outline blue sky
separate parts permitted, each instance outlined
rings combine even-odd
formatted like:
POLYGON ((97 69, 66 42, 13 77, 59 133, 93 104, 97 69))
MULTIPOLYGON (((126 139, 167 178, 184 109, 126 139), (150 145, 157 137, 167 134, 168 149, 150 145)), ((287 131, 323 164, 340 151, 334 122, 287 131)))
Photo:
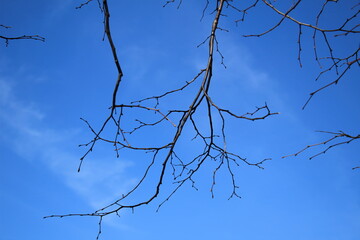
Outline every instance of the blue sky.
MULTIPOLYGON (((229 17, 221 20, 220 24, 231 32, 220 32, 218 38, 227 69, 222 67, 217 56, 211 95, 217 102, 238 112, 247 112, 267 102, 273 111, 282 113, 263 121, 251 122, 228 119, 228 145, 241 155, 255 161, 270 157, 263 170, 243 165, 237 169, 240 199, 227 200, 231 190, 231 182, 225 171, 220 174, 215 190, 215 198, 211 199, 211 162, 196 176, 198 191, 186 185, 156 213, 157 206, 171 189, 171 184, 164 185, 164 195, 150 205, 136 209, 134 213, 124 211, 120 217, 110 215, 104 219, 102 239, 230 239, 260 240, 265 239, 301 239, 354 240, 360 237, 360 171, 351 168, 359 165, 359 146, 357 142, 336 148, 310 161, 308 157, 322 150, 312 149, 299 156, 282 159, 281 156, 293 153, 307 145, 325 140, 327 136, 315 130, 342 131, 357 134, 360 119, 359 70, 356 66, 335 86, 319 93, 305 110, 300 110, 310 93, 335 76, 330 74, 317 82, 313 81, 320 70, 314 60, 311 41, 312 32, 303 32, 303 68, 299 67, 297 60, 297 26, 286 22, 279 30, 261 38, 242 38, 243 34, 259 33, 279 19, 262 7, 236 28, 234 12, 228 12, 229 17)), ((47 38, 45 43, 27 40, 14 41, 0 47, 0 159, 2 167, 0 177, 0 239, 96 239, 98 219, 86 217, 43 219, 46 215, 86 212, 90 212, 112 201, 136 183, 150 156, 124 151, 117 159, 111 146, 101 143, 85 161, 81 172, 77 174, 79 159, 86 149, 77 147, 92 138, 91 132, 79 118, 84 117, 98 128, 107 115, 116 74, 108 43, 102 40, 102 16, 95 2, 80 10, 74 10, 80 1, 61 0, 33 1, 8 0, 3 2, 0 11, 0 24, 13 26, 8 30, 1 29, 0 35, 38 34, 47 38)), ((179 10, 173 5, 162 7, 164 1, 135 1, 109 1, 113 35, 125 75, 119 94, 119 102, 126 102, 162 93, 192 79, 206 63, 207 46, 195 47, 208 36, 213 15, 208 15, 200 22, 204 2, 184 1, 179 10)), ((197 149, 189 140, 194 136, 188 130, 180 147, 185 158, 197 149)), ((337 52, 341 55, 353 50, 359 43, 358 38, 344 44, 334 41, 337 52)), ((161 142, 168 132, 146 132, 140 141, 161 142)), ((172 98, 163 106, 180 105, 191 100, 191 92, 186 92, 180 99, 172 98)), ((331 8, 330 12, 341 18, 356 1, 350 1, 339 9, 331 8)), ((306 1, 301 11, 294 13, 307 19, 311 14, 306 1)), ((152 192, 151 179, 137 196, 142 197, 152 192)), ((334 18, 328 17, 329 27, 333 24, 334 18)))

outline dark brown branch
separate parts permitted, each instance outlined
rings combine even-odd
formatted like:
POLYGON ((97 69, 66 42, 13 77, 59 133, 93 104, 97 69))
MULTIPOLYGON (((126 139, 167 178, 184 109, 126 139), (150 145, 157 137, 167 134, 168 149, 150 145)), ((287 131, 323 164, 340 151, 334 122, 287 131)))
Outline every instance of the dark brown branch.
POLYGON ((310 160, 320 155, 324 154, 329 150, 337 146, 350 143, 355 140, 356 140, 360 139, 360 134, 356 135, 351 135, 341 131, 337 132, 336 132, 317 131, 324 133, 329 134, 332 136, 331 137, 319 143, 309 145, 297 152, 293 154, 288 155, 281 157, 284 158, 293 156, 297 156, 302 153, 311 148, 315 148, 321 146, 327 146, 325 149, 309 157, 310 160))
MULTIPOLYGON (((123 72, 120 66, 115 45, 113 41, 110 26, 110 14, 107 1, 103 0, 101 6, 104 18, 104 37, 108 40, 117 72, 117 77, 112 95, 110 113, 97 131, 92 127, 88 121, 84 120, 94 137, 90 142, 80 145, 87 147, 87 151, 80 160, 79 171, 85 157, 93 150, 96 143, 100 141, 111 144, 115 149, 117 158, 120 150, 141 151, 152 155, 141 178, 134 187, 111 203, 91 213, 52 215, 46 217, 91 216, 99 217, 99 228, 97 238, 102 234, 101 226, 103 217, 112 214, 117 214, 125 209, 134 209, 151 203, 162 194, 166 197, 158 206, 158 210, 164 204, 183 186, 187 183, 197 190, 195 183, 196 177, 203 168, 204 163, 210 161, 215 162, 210 191, 213 198, 217 181, 217 175, 221 169, 225 169, 230 177, 232 189, 229 198, 241 196, 238 192, 239 186, 236 179, 236 168, 242 165, 246 165, 263 169, 262 164, 270 159, 252 162, 241 155, 232 152, 227 148, 226 129, 226 118, 233 118, 253 121, 265 119, 278 113, 272 112, 266 103, 253 111, 242 114, 235 113, 229 109, 223 108, 214 103, 209 92, 213 81, 214 69, 214 50, 224 66, 224 57, 219 48, 219 43, 217 39, 217 32, 226 30, 219 25, 220 20, 225 15, 224 8, 234 11, 242 15, 241 19, 235 22, 243 21, 249 10, 255 8, 260 1, 254 0, 245 8, 237 7, 231 0, 219 0, 213 1, 215 8, 211 13, 213 19, 209 34, 198 46, 207 46, 207 61, 204 66, 193 79, 172 90, 135 101, 130 101, 130 104, 117 103, 117 98, 121 81, 123 77, 123 72), (159 144, 155 144, 149 139, 145 145, 132 144, 133 135, 139 136, 144 128, 156 129, 156 127, 167 133, 170 137, 159 144), (191 129, 194 134, 193 140, 200 146, 192 156, 184 160, 177 151, 179 143, 185 129, 191 129), (182 101, 187 101, 187 109, 182 109, 178 107, 163 110, 161 103, 168 95, 181 97, 182 101), (155 176, 152 180, 153 187, 148 196, 138 199, 131 198, 136 191, 141 191, 145 180, 150 176, 150 172, 155 176), (123 112, 150 111, 155 117, 150 120, 139 114, 135 118, 135 126, 128 127, 128 114, 123 112), (174 187, 168 193, 164 193, 163 185, 167 175, 173 178, 174 187), (185 97, 182 90, 199 87, 190 100, 185 97), (104 132, 111 127, 115 128, 115 137, 108 138, 104 132), (195 120, 200 116, 207 119, 205 128, 195 120), (220 127, 214 122, 215 117, 221 117, 220 127), (149 100, 155 100, 155 107, 150 107, 149 100), (165 122, 168 122, 167 129, 162 129, 165 122), (200 115, 200 109, 205 111, 205 114, 200 115), (195 82, 201 86, 191 84, 195 82)), ((284 21, 289 20, 299 27, 298 36, 298 60, 301 67, 302 42, 303 32, 309 29, 314 31, 313 37, 315 57, 320 66, 320 59, 326 59, 330 61, 330 67, 320 73, 319 77, 326 72, 333 71, 338 75, 335 80, 312 92, 305 106, 316 93, 330 86, 338 83, 351 66, 359 62, 358 49, 348 56, 339 59, 335 54, 330 36, 352 36, 360 32, 357 30, 359 25, 353 25, 358 16, 359 11, 352 15, 336 28, 330 29, 319 27, 320 19, 325 12, 328 1, 324 2, 316 17, 316 24, 303 23, 289 15, 299 6, 302 0, 298 0, 285 12, 279 10, 269 1, 263 0, 261 1, 282 17, 280 20, 272 27, 259 34, 246 36, 255 36, 259 37, 269 33, 280 27, 284 21), (329 57, 325 58, 318 58, 317 46, 318 36, 324 41, 329 57)), ((341 132, 329 133, 331 137, 320 143, 309 145, 296 153, 283 157, 296 156, 304 152, 308 149, 326 145, 324 150, 310 157, 311 159, 325 153, 334 147, 349 143, 360 138, 360 135, 350 135, 341 132)), ((206 0, 201 19, 203 18, 210 2, 206 0)), ((80 8, 93 0, 88 0, 77 8, 80 8)), ((177 0, 170 0, 165 2, 165 6, 177 0)), ((179 0, 178 8, 183 1, 179 0)), ((156 135, 158 130, 154 130, 156 135)))
MULTIPOLYGON (((302 0, 298 0, 294 5, 290 7, 288 11, 286 13, 282 13, 283 16, 280 21, 271 28, 259 34, 249 35, 243 35, 246 37, 259 37, 264 35, 274 30, 279 27, 286 18, 288 18, 288 14, 292 12, 299 4, 301 1, 302 0)), ((264 0, 262 1, 269 6, 273 6, 271 4, 264 0)), ((279 11, 275 8, 272 9, 276 10, 277 12, 279 11)))
POLYGON ((315 18, 315 25, 303 22, 290 16, 290 13, 297 8, 302 0, 298 0, 285 12, 281 11, 270 2, 266 0, 262 0, 263 3, 275 12, 281 16, 281 18, 274 26, 259 34, 243 35, 246 37, 259 37, 267 34, 273 31, 281 25, 286 18, 299 26, 298 39, 298 60, 301 68, 302 65, 301 58, 302 49, 301 39, 303 27, 314 30, 312 38, 315 59, 321 68, 320 59, 328 59, 333 63, 325 70, 320 73, 317 80, 323 73, 333 71, 337 75, 336 79, 330 83, 326 84, 310 94, 310 95, 303 107, 304 108, 306 107, 315 94, 325 89, 330 86, 338 83, 354 63, 358 62, 358 58, 357 55, 359 51, 359 46, 354 51, 355 53, 343 58, 339 58, 335 55, 334 50, 329 37, 346 36, 360 33, 357 29, 360 25, 354 22, 359 17, 360 10, 358 10, 343 21, 340 20, 339 26, 334 28, 325 28, 319 26, 321 17, 323 16, 328 5, 329 1, 323 2, 320 9, 315 18), (319 58, 317 49, 318 43, 318 32, 320 32, 323 41, 329 55, 329 57, 323 58, 319 58))
MULTIPOLYGON (((336 32, 355 33, 360 33, 360 31, 357 31, 349 29, 344 29, 345 25, 351 20, 353 19, 358 15, 359 11, 350 19, 348 19, 338 28, 328 29, 320 28, 317 26, 312 25, 307 23, 302 22, 288 15, 289 13, 289 9, 288 12, 284 13, 279 10, 266 0, 262 0, 263 2, 277 13, 283 17, 288 19, 299 25, 300 25, 314 29, 321 32, 336 32)), ((260 34, 254 35, 245 35, 248 36, 260 36, 266 34, 264 33, 260 34)), ((296 5, 302 1, 303 0, 298 0, 296 5)), ((292 6, 291 11, 295 9, 292 6)))
POLYGON ((358 63, 359 65, 359 60, 358 55, 360 48, 359 48, 352 54, 345 58, 335 58, 334 56, 330 57, 330 58, 333 63, 329 68, 321 72, 316 79, 317 80, 326 72, 330 71, 334 68, 339 68, 339 66, 343 66, 345 67, 340 74, 338 72, 338 76, 336 79, 329 83, 325 85, 310 93, 310 95, 308 99, 304 105, 302 109, 306 109, 305 108, 313 97, 314 95, 323 90, 333 85, 336 85, 348 71, 351 67, 353 64, 358 63))
MULTIPOLYGON (((106 0, 103 3, 104 24, 106 36, 110 45, 116 67, 118 71, 118 77, 114 89, 110 114, 106 119, 98 131, 95 131, 88 121, 84 120, 94 137, 89 143, 81 145, 89 148, 81 159, 79 170, 84 159, 93 149, 96 142, 101 141, 113 144, 117 151, 124 149, 153 152, 152 160, 146 169, 141 179, 132 189, 112 203, 92 213, 78 214, 52 215, 47 217, 86 216, 100 216, 98 237, 101 233, 101 221, 103 217, 113 213, 118 214, 121 209, 133 209, 148 204, 158 197, 161 191, 167 169, 171 168, 176 187, 172 191, 159 206, 160 207, 174 195, 181 186, 188 182, 196 189, 193 178, 207 160, 219 161, 223 162, 215 168, 215 174, 224 165, 226 165, 231 178, 233 189, 230 197, 239 196, 236 190, 238 186, 235 181, 235 175, 232 168, 240 166, 239 161, 251 166, 262 168, 261 164, 268 159, 253 164, 239 155, 230 152, 226 149, 225 126, 225 119, 222 113, 226 113, 231 117, 256 121, 278 113, 272 113, 266 104, 253 112, 237 115, 226 109, 218 107, 211 99, 209 91, 213 75, 213 67, 214 51, 218 52, 222 61, 224 57, 219 50, 216 35, 217 30, 221 30, 219 23, 226 0, 217 0, 215 14, 209 35, 202 44, 208 43, 208 57, 206 66, 190 81, 178 88, 158 95, 131 102, 131 104, 116 104, 116 97, 123 74, 118 59, 115 46, 112 40, 109 21, 110 15, 106 0), (155 127, 164 121, 169 122, 174 129, 173 135, 170 141, 157 147, 150 146, 138 147, 132 146, 127 136, 134 134, 143 127, 155 127), (202 152, 187 161, 182 161, 176 152, 176 148, 183 131, 187 125, 192 126, 197 136, 201 139, 204 146, 202 152), (179 94, 183 90, 202 77, 200 86, 186 110, 172 109, 166 113, 159 108, 159 100, 171 94, 179 94), (152 194, 145 199, 137 200, 130 204, 123 204, 135 191, 139 190, 155 164, 160 167, 152 194), (128 131, 123 129, 124 109, 133 110, 144 110, 153 112, 161 116, 154 121, 149 123, 138 118, 134 119, 139 125, 128 131), (202 106, 207 110, 208 125, 208 133, 204 133, 197 126, 194 116, 202 106), (224 148, 217 144, 216 126, 213 121, 213 108, 224 119, 221 129, 224 148), (104 129, 110 124, 114 124, 116 130, 115 141, 102 137, 104 129), (156 99, 156 107, 145 106, 146 100, 156 99), (178 122, 176 125, 170 118, 173 114, 177 115, 178 122), (120 112, 117 120, 115 120, 116 108, 120 112), (161 150, 163 158, 158 157, 161 150)), ((214 175, 212 188, 212 196, 215 183, 215 175, 214 175)))
MULTIPOLYGON (((167 0, 165 4, 162 6, 165 7, 169 4, 173 3, 177 0, 167 0)), ((179 0, 179 3, 177 7, 179 9, 182 3, 182 0, 179 0)))
POLYGON ((107 0, 103 0, 102 4, 102 8, 104 16, 104 31, 109 43, 113 57, 116 68, 117 68, 118 74, 113 93, 112 100, 112 105, 111 109, 110 114, 104 122, 102 126, 95 136, 93 140, 91 141, 91 145, 87 152, 84 154, 82 158, 80 158, 80 163, 78 169, 78 173, 81 169, 81 167, 84 159, 93 149, 100 135, 105 128, 108 123, 111 119, 115 121, 116 122, 114 118, 114 112, 116 108, 115 106, 116 104, 116 98, 119 86, 123 76, 123 74, 117 55, 116 48, 112 39, 112 36, 110 26, 110 14, 107 2, 107 0))
MULTIPOLYGON (((45 38, 41 36, 37 35, 25 35, 13 37, 11 37, 0 35, 0 39, 4 39, 5 41, 5 45, 7 46, 9 45, 9 41, 18 40, 34 40, 38 41, 45 42, 45 38)), ((11 28, 8 26, 0 25, 2 27, 7 28, 11 28)))

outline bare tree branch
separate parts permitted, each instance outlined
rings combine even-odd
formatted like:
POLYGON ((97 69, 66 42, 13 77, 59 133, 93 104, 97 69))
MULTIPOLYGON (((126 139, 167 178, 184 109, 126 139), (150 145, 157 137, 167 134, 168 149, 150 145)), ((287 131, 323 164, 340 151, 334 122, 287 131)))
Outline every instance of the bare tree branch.
MULTIPOLYGON (((360 134, 356 135, 351 135, 346 133, 342 131, 335 132, 319 131, 317 132, 320 132, 325 133, 330 135, 331 136, 324 141, 314 144, 309 145, 297 152, 296 153, 284 156, 281 158, 285 158, 293 156, 297 156, 302 153, 309 149, 318 147, 325 146, 325 149, 309 157, 310 160, 320 155, 324 154, 331 149, 337 146, 345 144, 348 144, 356 140, 360 139, 360 134)), ((354 169, 358 167, 353 168, 354 169)))
MULTIPOLYGON (((45 40, 45 38, 41 36, 37 35, 24 35, 12 37, 1 35, 0 34, 0 39, 4 39, 5 41, 5 45, 7 46, 9 45, 9 41, 16 40, 35 40, 44 42, 45 40)), ((9 29, 13 27, 9 26, 8 26, 0 24, 0 28, 2 28, 9 29)))
MULTIPOLYGON (((118 74, 112 98, 112 105, 110 109, 110 113, 98 131, 94 130, 88 121, 84 120, 95 137, 89 142, 80 146, 87 146, 87 151, 80 160, 79 172, 84 159, 94 148, 96 143, 100 141, 113 144, 116 151, 126 149, 147 152, 152 154, 152 159, 139 182, 129 191, 112 203, 92 213, 84 213, 46 216, 50 217, 85 216, 95 216, 100 218, 98 237, 101 233, 101 221, 103 217, 112 214, 117 214, 124 209, 133 209, 151 203, 162 191, 165 177, 169 171, 173 176, 175 187, 159 205, 159 208, 167 201, 187 182, 191 183, 192 187, 196 189, 194 178, 207 160, 217 163, 214 169, 211 193, 214 197, 214 189, 216 182, 216 176, 219 170, 224 166, 228 171, 233 188, 229 198, 240 196, 237 192, 238 186, 235 179, 234 167, 239 167, 241 163, 263 169, 262 164, 269 159, 252 162, 243 157, 228 150, 226 146, 225 114, 230 117, 252 121, 261 120, 277 114, 271 111, 267 105, 257 107, 254 111, 243 114, 236 114, 229 110, 216 105, 211 98, 209 92, 213 76, 213 69, 214 51, 218 52, 222 60, 223 57, 219 50, 216 38, 217 30, 223 30, 219 26, 219 22, 223 14, 224 5, 230 2, 225 0, 216 0, 216 7, 213 12, 214 16, 209 35, 202 44, 208 43, 208 56, 206 66, 191 80, 186 82, 180 87, 161 94, 134 101, 129 104, 117 104, 116 100, 123 74, 117 55, 115 46, 112 39, 110 27, 110 15, 107 0, 103 0, 102 6, 104 17, 104 26, 107 39, 111 47, 114 61, 118 74), (173 130, 171 140, 159 146, 133 146, 129 136, 135 134, 140 134, 140 130, 144 128, 155 127, 167 122, 173 130), (190 159, 181 159, 176 152, 179 140, 185 128, 191 128, 195 134, 194 139, 199 139, 203 146, 202 151, 190 159), (177 94, 182 98, 181 92, 201 80, 198 90, 189 103, 188 108, 184 109, 177 109, 161 110, 160 106, 163 99, 170 95, 177 94), (139 119, 134 119, 139 125, 130 130, 126 130, 122 124, 125 111, 138 110, 154 112, 157 119, 150 123, 139 119), (160 168, 154 181, 153 193, 144 199, 138 199, 131 203, 126 203, 129 198, 136 190, 140 191, 143 182, 155 165, 160 168), (207 130, 200 128, 194 117, 198 114, 200 109, 205 109, 207 113, 207 130), (115 140, 108 139, 102 136, 104 129, 111 126, 115 127, 115 140), (218 138, 216 133, 217 125, 212 121, 216 112, 222 120, 220 131, 223 138, 218 138), (153 99, 156 107, 149 106, 153 99), (173 119, 178 119, 176 124, 173 119)), ((175 1, 168 1, 167 4, 175 1)))
MULTIPOLYGON (((342 22, 340 22, 339 27, 331 28, 325 28, 319 27, 320 19, 323 15, 329 2, 336 2, 334 1, 326 1, 322 4, 321 8, 315 18, 315 24, 306 23, 291 16, 289 14, 299 7, 302 0, 298 0, 285 12, 280 10, 273 4, 270 1, 262 0, 263 3, 275 12, 281 16, 281 18, 274 26, 259 34, 243 35, 246 37, 260 37, 270 33, 282 25, 283 21, 287 19, 299 26, 298 39, 298 59, 300 67, 302 66, 301 59, 301 50, 302 52, 301 42, 302 28, 304 27, 313 30, 313 42, 315 59, 321 67, 320 58, 318 57, 317 44, 318 40, 317 38, 318 34, 316 33, 320 32, 322 37, 328 50, 329 56, 321 59, 325 60, 329 60, 333 63, 326 70, 321 72, 317 78, 318 79, 324 72, 334 71, 338 76, 333 82, 326 84, 315 91, 312 92, 303 107, 303 109, 306 107, 314 95, 330 86, 338 83, 339 81, 355 62, 359 64, 359 59, 358 54, 359 50, 359 46, 355 49, 353 53, 345 57, 340 58, 335 56, 332 45, 329 40, 329 36, 336 37, 342 36, 345 37, 360 33, 357 29, 360 25, 355 22, 358 18, 360 10, 357 10, 342 22)), ((356 5, 350 10, 355 10, 356 5)))
MULTIPOLYGON (((85 158, 93 151, 97 143, 102 142, 112 145, 118 158, 120 151, 126 150, 147 153, 149 161, 140 179, 134 187, 111 203, 91 213, 82 213, 54 215, 45 217, 93 216, 99 218, 99 227, 97 240, 100 236, 103 217, 113 214, 119 215, 121 211, 128 209, 132 210, 151 203, 162 194, 163 199, 158 206, 159 210, 185 183, 196 189, 195 183, 196 177, 206 162, 214 162, 210 192, 213 198, 219 170, 224 169, 228 172, 232 188, 228 198, 240 197, 238 191, 239 185, 236 179, 236 168, 244 165, 263 169, 263 165, 269 158, 256 161, 251 161, 239 154, 231 151, 227 145, 226 131, 228 127, 227 118, 234 118, 239 120, 256 121, 265 119, 279 113, 271 111, 267 104, 244 113, 238 113, 220 106, 213 100, 210 91, 213 80, 214 70, 214 60, 217 56, 221 63, 225 67, 223 55, 220 50, 216 34, 220 31, 228 31, 220 26, 218 22, 226 16, 225 11, 231 11, 237 14, 236 23, 244 22, 249 13, 262 3, 272 12, 281 17, 274 25, 258 34, 245 35, 245 37, 259 37, 269 34, 282 26, 285 21, 290 21, 298 27, 297 43, 298 47, 298 62, 302 67, 302 40, 304 31, 310 30, 312 34, 313 47, 316 62, 322 67, 321 61, 325 61, 328 65, 318 76, 318 80, 325 72, 334 72, 336 79, 312 92, 304 107, 305 108, 314 95, 330 86, 337 84, 349 70, 351 66, 360 66, 359 59, 359 46, 346 56, 338 57, 331 42, 331 37, 341 37, 345 39, 359 34, 357 22, 359 11, 355 11, 355 6, 351 10, 356 12, 351 14, 335 28, 320 27, 320 19, 325 15, 328 4, 335 1, 324 1, 316 15, 314 24, 306 23, 289 15, 301 6, 302 0, 295 1, 285 12, 268 0, 261 0, 245 1, 246 6, 240 7, 243 2, 228 0, 206 0, 201 19, 209 12, 212 17, 212 23, 208 35, 197 47, 207 45, 207 59, 202 69, 190 80, 186 80, 178 87, 165 92, 148 97, 123 103, 117 103, 120 84, 124 76, 112 37, 110 23, 110 12, 107 0, 98 1, 104 18, 104 37, 110 46, 117 74, 108 115, 97 131, 87 120, 82 119, 93 134, 93 138, 87 143, 79 145, 88 149, 80 159, 78 171, 80 171, 85 158), (195 141, 198 147, 196 153, 192 153, 191 157, 183 158, 179 152, 179 142, 184 139, 184 129, 191 131, 195 136, 190 141, 195 141), (153 143, 150 139, 142 146, 133 140, 133 136, 142 136, 143 129, 152 129, 156 134, 159 129, 167 132, 168 138, 159 143, 153 143), (139 199, 131 198, 136 191, 141 191, 146 180, 152 172, 152 191, 149 195, 139 199), (162 103, 170 96, 177 97, 188 104, 184 109, 178 106, 165 108, 162 103), (163 189, 167 176, 173 177, 173 188, 167 194, 163 189), (325 58, 318 50, 319 40, 326 49, 325 58), (189 98, 183 93, 189 89, 196 89, 195 93, 189 98), (205 128, 196 118, 200 116, 206 120, 205 128), (146 112, 154 113, 150 119, 143 117, 146 112), (136 119, 129 119, 129 111, 137 115, 136 119), (104 133, 109 131, 114 133, 110 138, 104 133), (220 124, 215 123, 215 118, 220 119, 220 124)), ((324 132, 331 135, 326 141, 307 146, 296 153, 283 157, 296 156, 311 148, 328 146, 323 150, 309 158, 311 159, 325 153, 334 147, 359 139, 360 135, 350 135, 341 131, 337 132, 324 132)), ((76 8, 80 8, 94 1, 87 0, 76 8)), ((164 7, 177 1, 176 0, 165 1, 164 7)), ((178 7, 183 3, 179 0, 178 7)))

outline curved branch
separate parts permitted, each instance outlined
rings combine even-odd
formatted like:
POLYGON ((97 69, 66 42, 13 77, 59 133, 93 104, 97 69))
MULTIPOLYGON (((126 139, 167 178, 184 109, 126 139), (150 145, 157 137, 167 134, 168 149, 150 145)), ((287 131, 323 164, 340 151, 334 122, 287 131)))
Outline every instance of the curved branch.
MULTIPOLYGON (((45 42, 45 38, 41 36, 37 35, 25 35, 12 37, 1 35, 0 34, 0 39, 4 39, 5 41, 5 45, 7 46, 9 45, 9 41, 18 40, 32 40, 45 42)), ((0 27, 7 29, 10 29, 11 27, 12 26, 8 26, 1 24, 0 23, 0 27)))

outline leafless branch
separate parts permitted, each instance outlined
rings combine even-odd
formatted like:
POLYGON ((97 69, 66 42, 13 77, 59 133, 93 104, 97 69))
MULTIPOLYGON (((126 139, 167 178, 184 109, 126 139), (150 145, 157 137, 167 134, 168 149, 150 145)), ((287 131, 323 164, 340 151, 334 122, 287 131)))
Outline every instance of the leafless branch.
MULTIPOLYGON (((311 148, 315 148, 323 146, 325 146, 325 149, 309 157, 310 160, 320 155, 324 154, 331 149, 337 146, 345 144, 348 144, 356 140, 360 139, 360 134, 356 135, 351 135, 346 133, 342 131, 335 132, 317 131, 320 132, 325 133, 330 135, 331 136, 324 141, 314 144, 309 145, 297 152, 296 153, 284 156, 281 158, 285 158, 293 156, 297 156, 302 153, 311 148)), ((356 166, 354 169, 357 168, 356 166)))
MULTIPOLYGON (((207 11, 210 4, 214 4, 214 10, 209 11, 212 18, 212 24, 208 35, 198 46, 207 46, 207 60, 202 69, 190 80, 185 81, 178 87, 168 91, 138 100, 133 100, 128 103, 117 103, 117 98, 119 87, 124 75, 118 57, 116 48, 112 38, 110 23, 110 13, 107 0, 102 0, 101 7, 104 19, 104 37, 110 46, 117 74, 108 115, 97 131, 87 120, 83 120, 94 136, 88 143, 82 144, 87 150, 80 160, 78 171, 80 171, 85 158, 93 151, 97 143, 102 142, 107 143, 113 146, 118 158, 121 150, 138 151, 148 154, 149 162, 140 179, 134 187, 111 203, 91 213, 85 213, 54 215, 48 217, 91 216, 99 217, 99 228, 97 238, 101 235, 101 225, 103 217, 113 214, 117 214, 126 209, 134 209, 151 203, 162 194, 164 200, 157 206, 161 208, 184 184, 189 184, 196 190, 195 180, 206 162, 214 162, 210 191, 213 198, 217 180, 217 176, 221 169, 225 169, 231 180, 232 189, 228 199, 241 196, 238 192, 239 185, 236 179, 236 168, 242 166, 252 166, 263 170, 263 165, 269 158, 252 162, 239 154, 233 152, 228 148, 226 134, 228 118, 234 118, 239 120, 256 121, 265 119, 279 113, 272 112, 266 103, 252 111, 240 113, 219 106, 212 98, 210 90, 213 81, 214 69, 214 51, 224 66, 224 57, 220 50, 216 34, 220 31, 227 31, 219 25, 219 21, 226 15, 224 11, 234 11, 241 16, 236 22, 243 22, 247 14, 261 2, 267 6, 271 12, 275 12, 280 18, 272 27, 259 34, 245 35, 247 37, 259 37, 269 34, 277 29, 286 21, 294 23, 298 28, 298 60, 301 67, 302 45, 303 31, 309 29, 314 32, 312 37, 316 61, 320 64, 320 60, 330 62, 329 66, 319 74, 318 79, 324 72, 333 72, 337 75, 336 79, 311 93, 305 107, 314 95, 326 88, 337 83, 353 65, 359 64, 359 47, 350 54, 340 58, 335 54, 330 37, 342 36, 349 37, 359 33, 358 25, 354 23, 358 16, 359 11, 351 15, 336 28, 324 28, 320 26, 320 18, 325 14, 328 1, 323 3, 315 18, 315 24, 305 23, 290 16, 300 5, 303 0, 298 0, 285 11, 281 11, 271 1, 263 0, 248 1, 246 7, 239 7, 237 1, 223 0, 207 1, 202 13, 202 19, 207 11), (190 157, 184 158, 179 153, 179 141, 184 139, 184 129, 192 131, 194 135, 192 139, 197 147, 190 157), (156 135, 165 130, 168 138, 163 140, 160 144, 149 140, 143 145, 134 142, 134 136, 141 136, 143 129, 153 129, 156 135), (151 173, 156 176, 152 179, 153 188, 147 197, 132 200, 133 193, 141 190, 144 183, 151 173), (170 96, 181 98, 188 105, 184 109, 178 106, 165 108, 162 103, 170 96), (317 48, 320 36, 327 51, 325 59, 317 56, 319 55, 317 48), (172 177, 174 186, 170 192, 166 193, 163 188, 167 176, 172 177), (190 98, 183 93, 192 88, 196 92, 190 98), (205 127, 196 119, 200 116, 206 120, 205 127), (131 112, 138 115, 132 120, 126 113, 131 112), (150 119, 145 117, 145 113, 153 113, 150 119), (110 138, 106 134, 109 130, 114 133, 110 138), (216 123, 215 118, 221 119, 220 124, 216 123)), ((340 131, 338 132, 326 132, 332 136, 321 143, 310 145, 295 153, 284 157, 296 156, 310 148, 326 145, 324 150, 310 157, 311 159, 325 153, 332 148, 359 139, 360 135, 350 135, 340 131)), ((176 2, 176 0, 170 0, 165 2, 164 6, 176 2)), ((79 8, 93 1, 86 0, 79 8)), ((183 1, 179 0, 178 8, 183 1)))
MULTIPOLYGON (((1 35, 0 34, 0 39, 4 39, 5 41, 5 45, 7 46, 9 45, 9 41, 16 40, 33 40, 45 42, 45 38, 41 36, 37 35, 24 35, 12 37, 1 35)), ((13 28, 10 26, 8 26, 0 24, 0 27, 7 29, 13 28)))
MULTIPOLYGON (((300 66, 302 66, 301 57, 302 48, 301 43, 301 36, 303 32, 303 28, 313 29, 313 46, 315 58, 321 68, 320 59, 326 59, 331 61, 333 63, 325 70, 320 73, 317 79, 325 72, 334 71, 338 77, 332 82, 327 84, 315 91, 311 93, 303 108, 306 107, 314 95, 330 86, 338 83, 354 63, 359 62, 358 58, 359 46, 354 50, 354 53, 342 58, 336 57, 331 43, 329 39, 330 36, 335 37, 343 36, 344 37, 360 33, 357 29, 360 25, 356 21, 358 18, 360 10, 355 10, 355 6, 350 9, 355 11, 354 13, 349 15, 343 22, 340 22, 339 27, 331 28, 319 27, 321 17, 325 14, 326 8, 332 1, 324 1, 320 9, 315 18, 315 24, 306 23, 295 18, 289 15, 299 7, 302 0, 297 0, 286 12, 282 11, 269 1, 265 0, 262 0, 263 3, 276 13, 281 16, 281 19, 272 27, 258 34, 243 35, 246 37, 260 37, 270 33, 282 25, 285 20, 289 20, 297 25, 299 29, 298 36, 298 59, 300 66), (317 48, 319 39, 317 32, 321 33, 322 38, 328 51, 329 57, 319 58, 317 48)), ((256 1, 254 5, 258 3, 256 1)))
MULTIPOLYGON (((223 15, 224 5, 230 2, 225 0, 217 0, 212 24, 209 35, 202 44, 208 43, 207 63, 204 68, 199 71, 194 78, 177 88, 158 95, 130 102, 130 104, 116 104, 117 95, 123 74, 112 38, 110 27, 110 15, 107 0, 103 0, 102 5, 104 17, 104 25, 106 37, 111 47, 114 61, 118 74, 114 89, 109 115, 97 131, 92 127, 88 121, 83 120, 95 136, 90 142, 80 145, 89 148, 80 160, 79 172, 86 156, 93 151, 96 143, 100 141, 112 144, 117 152, 126 149, 136 151, 141 151, 152 154, 151 160, 138 183, 129 191, 110 204, 91 213, 56 215, 46 216, 50 217, 87 216, 100 217, 98 237, 101 233, 101 222, 103 217, 112 214, 117 214, 124 209, 134 209, 150 203, 160 195, 168 171, 173 177, 175 186, 171 192, 167 194, 164 201, 159 204, 159 208, 166 202, 186 183, 191 183, 192 187, 196 189, 194 179, 201 169, 205 162, 210 161, 216 162, 211 189, 212 196, 214 196, 214 190, 217 171, 224 166, 229 174, 233 188, 229 198, 239 197, 238 186, 235 177, 235 168, 242 164, 256 167, 262 169, 262 164, 269 159, 252 162, 241 156, 228 150, 226 144, 226 116, 251 121, 261 120, 277 114, 271 111, 267 105, 257 107, 254 111, 243 114, 236 114, 229 110, 216 105, 211 98, 209 92, 213 76, 213 69, 214 51, 219 53, 222 63, 224 57, 219 50, 216 34, 218 30, 222 30, 218 23, 223 15), (130 135, 141 134, 141 128, 157 128, 161 124, 167 124, 171 133, 170 140, 159 146, 133 146, 130 135), (188 159, 182 159, 177 153, 179 139, 183 137, 184 128, 192 129, 198 142, 202 144, 201 151, 188 159), (184 102, 186 98, 181 93, 188 88, 197 86, 194 82, 198 82, 198 89, 189 101, 188 108, 182 109, 177 108, 165 110, 161 109, 161 101, 168 96, 177 94, 184 102), (153 180, 154 184, 152 193, 144 199, 135 200, 131 203, 126 203, 134 192, 140 190, 145 179, 149 176, 149 172, 154 171, 154 165, 161 169, 157 172, 157 177, 153 180), (138 125, 129 130, 124 124, 126 117, 125 111, 146 111, 154 113, 154 120, 150 122, 141 119, 141 114, 134 120, 138 125), (199 127, 195 117, 200 115, 200 109, 206 109, 207 128, 199 127), (112 126, 115 128, 115 139, 110 139, 103 136, 104 129, 112 126), (222 120, 219 131, 223 137, 219 139, 217 133, 219 127, 213 122, 214 114, 218 114, 222 120), (151 100, 155 100, 155 106, 149 106, 151 100)), ((175 1, 167 1, 167 4, 175 1)))

